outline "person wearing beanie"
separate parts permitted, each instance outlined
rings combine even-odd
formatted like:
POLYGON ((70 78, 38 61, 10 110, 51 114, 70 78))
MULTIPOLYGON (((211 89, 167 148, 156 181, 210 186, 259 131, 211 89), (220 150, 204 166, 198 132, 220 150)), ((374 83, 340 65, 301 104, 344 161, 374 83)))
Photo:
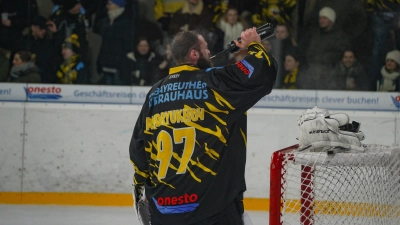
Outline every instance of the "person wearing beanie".
POLYGON ((62 0, 59 5, 55 5, 47 23, 49 29, 52 33, 53 38, 54 42, 54 53, 53 57, 55 65, 59 65, 62 63, 63 59, 59 53, 61 52, 64 41, 72 34, 77 34, 79 38, 80 48, 81 57, 86 59, 87 55, 86 55, 89 43, 87 37, 87 20, 83 11, 82 11, 82 5, 80 0, 62 0))
POLYGON ((61 53, 64 60, 57 70, 56 75, 58 79, 58 83, 67 84, 86 84, 87 76, 85 65, 82 60, 78 53, 80 48, 79 38, 76 34, 72 34, 71 36, 65 39, 62 49, 61 53))
POLYGON ((351 48, 351 41, 349 36, 335 23, 336 19, 336 13, 331 7, 323 7, 319 12, 319 17, 318 19, 319 27, 311 27, 307 30, 304 31, 304 35, 300 39, 299 44, 302 53, 304 53, 304 59, 307 64, 307 73, 310 73, 309 82, 303 84, 301 88, 306 89, 331 90, 337 90, 335 86, 330 82, 325 82, 328 80, 334 80, 334 75, 333 70, 335 66, 341 59, 344 51, 351 48))
POLYGON ((381 78, 379 82, 378 80, 378 91, 387 92, 395 91, 399 91, 400 89, 400 51, 396 50, 394 50, 387 53, 385 65, 382 67, 381 72, 381 78))
POLYGON ((82 5, 80 0, 63 0, 65 1, 60 4, 68 11, 69 11, 75 8, 76 7, 79 12, 82 5), (78 5, 80 6, 77 6, 78 5))
POLYGON ((319 24, 321 28, 329 31, 330 30, 331 30, 336 20, 336 14, 334 10, 332 8, 328 7, 323 7, 319 12, 319 24))
POLYGON ((397 49, 400 49, 400 38, 399 25, 400 9, 400 5, 398 1, 388 0, 379 0, 372 1, 363 1, 366 2, 365 9, 370 16, 368 20, 369 24, 368 28, 370 32, 372 43, 371 48, 369 53, 370 57, 369 74, 372 86, 370 90, 376 90, 376 84, 379 79, 380 81, 380 72, 382 68, 382 63, 385 59, 385 52, 389 46, 388 43, 388 39, 390 39, 390 45, 393 41, 397 49))
POLYGON ((107 5, 106 5, 108 12, 107 10, 108 18, 109 18, 111 23, 113 23, 113 21, 124 13, 125 9, 124 6, 125 8, 126 1, 124 0, 109 0, 107 5))
POLYGON ((322 16, 327 18, 332 22, 334 23, 336 20, 336 14, 334 10, 332 8, 328 7, 324 7, 319 11, 319 15, 320 17, 322 16))
POLYGON ((116 5, 122 8, 125 7, 126 3, 126 0, 110 0, 111 3, 116 5))
POLYGON ((108 0, 106 7, 108 16, 97 21, 93 30, 101 36, 102 40, 100 50, 96 62, 98 74, 103 78, 98 82, 107 85, 129 85, 130 80, 129 77, 130 71, 127 70, 127 66, 123 64, 127 54, 134 49, 134 39, 137 27, 130 13, 125 11, 126 1, 124 0, 108 0))
POLYGON ((63 44, 63 49, 69 49, 73 51, 73 53, 78 54, 79 54, 80 50, 79 52, 80 44, 78 39, 78 35, 74 34, 73 33, 70 37, 66 38, 63 44))

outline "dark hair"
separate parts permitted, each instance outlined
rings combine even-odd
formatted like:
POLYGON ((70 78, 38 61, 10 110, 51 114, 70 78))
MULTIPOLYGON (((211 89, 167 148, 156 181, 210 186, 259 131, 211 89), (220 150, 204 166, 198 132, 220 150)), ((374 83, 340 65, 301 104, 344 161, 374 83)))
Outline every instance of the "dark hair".
POLYGON ((190 50, 194 49, 200 52, 200 47, 199 34, 195 31, 184 31, 177 33, 171 45, 172 56, 177 64, 181 64, 186 62, 188 58, 190 50))
POLYGON ((42 29, 47 29, 47 24, 46 26, 47 19, 45 17, 38 15, 39 16, 35 16, 32 20, 32 21, 31 25, 36 26, 37 26, 41 29, 44 30, 42 29))
POLYGON ((28 62, 32 61, 32 54, 30 52, 26 51, 19 51, 14 54, 18 54, 23 62, 28 62))
POLYGON ((292 44, 292 45, 297 46, 297 42, 294 37, 294 32, 292 28, 289 24, 281 23, 280 23, 275 26, 278 27, 276 26, 281 26, 285 27, 289 35, 288 38, 291 40, 292 44))
POLYGON ((143 36, 141 36, 137 38, 135 42, 135 47, 137 47, 141 41, 146 41, 149 45, 150 47, 150 43, 147 37, 143 36))
POLYGON ((347 52, 352 52, 355 58, 357 58, 356 52, 352 49, 345 49, 342 54, 342 57, 344 57, 344 54, 347 52))
POLYGON ((286 57, 288 55, 292 56, 296 61, 300 62, 303 56, 301 53, 301 49, 298 47, 293 47, 289 49, 285 56, 286 57))

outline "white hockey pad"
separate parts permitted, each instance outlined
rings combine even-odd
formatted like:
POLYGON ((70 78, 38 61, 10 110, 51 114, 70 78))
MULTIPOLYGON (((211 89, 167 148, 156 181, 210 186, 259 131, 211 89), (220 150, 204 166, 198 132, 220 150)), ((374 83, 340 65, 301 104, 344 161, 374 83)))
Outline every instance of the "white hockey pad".
POLYGON ((137 218, 141 225, 149 225, 151 224, 150 220, 149 207, 149 203, 146 198, 145 195, 145 191, 144 187, 136 186, 138 185, 133 185, 132 193, 134 202, 134 208, 137 218))
POLYGON ((242 215, 243 224, 246 225, 253 225, 253 224, 250 217, 248 213, 244 212, 242 215))
POLYGON ((354 124, 358 125, 357 129, 353 130, 345 130, 345 126, 350 126, 353 124, 349 124, 349 118, 347 114, 343 113, 329 114, 328 110, 324 111, 317 109, 320 111, 314 110, 308 110, 300 116, 298 123, 299 125, 299 151, 325 151, 334 149, 364 151, 361 141, 365 139, 363 132, 358 130, 359 129, 359 123, 353 122, 354 124))

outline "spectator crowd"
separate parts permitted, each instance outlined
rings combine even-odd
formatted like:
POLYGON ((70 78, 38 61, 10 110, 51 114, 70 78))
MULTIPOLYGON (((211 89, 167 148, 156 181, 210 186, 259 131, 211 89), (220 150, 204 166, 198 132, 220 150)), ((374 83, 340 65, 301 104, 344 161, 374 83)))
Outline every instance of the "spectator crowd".
MULTIPOLYGON (((171 39, 180 31, 195 30, 202 34, 208 44, 212 56, 221 51, 246 28, 270 23, 274 25, 276 32, 275 36, 262 42, 263 46, 275 56, 279 64, 278 77, 274 88, 287 89, 346 90, 400 92, 400 0, 187 0, 14 0, 0 0, 1 23, 0 28, 0 82, 79 84, 149 86, 168 75, 169 68, 175 65, 170 52, 171 39), (45 1, 51 10, 47 12, 40 8, 45 1)), ((246 49, 235 53, 220 54, 213 59, 213 66, 220 66, 241 61, 246 54, 246 49)))

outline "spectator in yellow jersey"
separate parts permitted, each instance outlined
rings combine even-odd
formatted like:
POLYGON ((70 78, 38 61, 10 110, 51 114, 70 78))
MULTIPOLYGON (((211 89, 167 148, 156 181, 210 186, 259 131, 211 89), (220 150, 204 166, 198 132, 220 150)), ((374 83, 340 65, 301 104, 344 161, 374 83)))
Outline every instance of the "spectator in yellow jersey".
POLYGON ((77 52, 79 52, 80 45, 78 37, 75 33, 65 40, 62 46, 62 56, 64 60, 56 73, 58 79, 58 83, 69 84, 87 84, 87 72, 83 61, 80 56, 77 52))
POLYGON ((294 53, 289 53, 285 55, 284 65, 284 69, 286 72, 286 74, 283 79, 282 85, 281 89, 298 89, 298 82, 300 66, 300 63, 298 54, 294 53))

